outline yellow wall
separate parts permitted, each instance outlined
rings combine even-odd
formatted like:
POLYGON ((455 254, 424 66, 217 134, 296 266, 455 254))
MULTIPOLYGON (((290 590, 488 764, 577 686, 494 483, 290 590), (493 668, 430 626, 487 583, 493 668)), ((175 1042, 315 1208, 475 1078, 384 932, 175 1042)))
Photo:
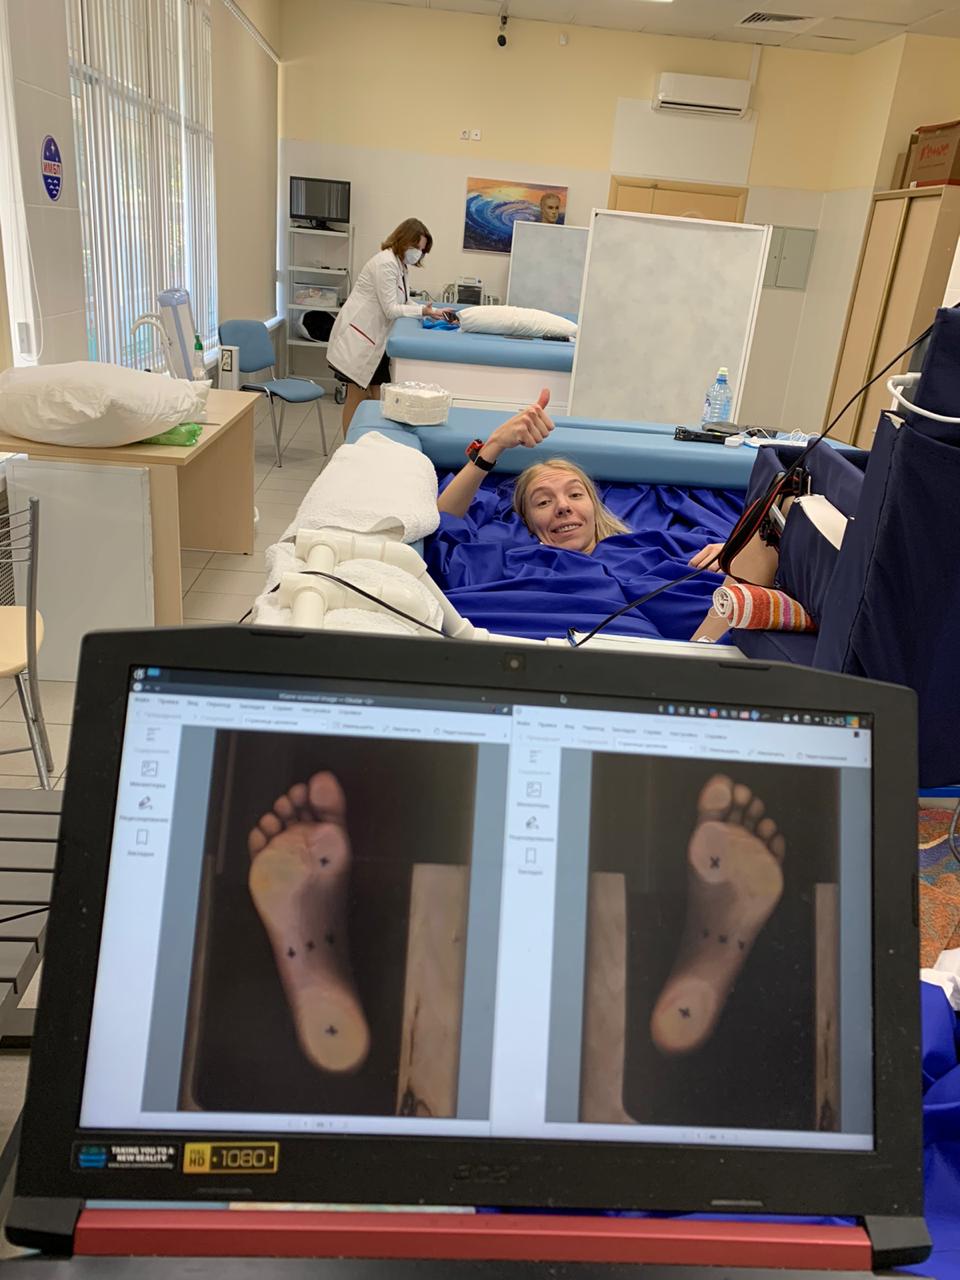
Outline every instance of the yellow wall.
POLYGON ((656 73, 665 70, 736 77, 748 76, 751 58, 749 46, 510 20, 506 49, 496 47, 496 21, 489 17, 384 4, 284 0, 281 136, 374 148, 390 147, 430 154, 457 154, 466 146, 457 136, 460 127, 481 127, 482 142, 469 144, 471 157, 561 165, 565 168, 608 169, 617 97, 649 98, 656 73), (559 46, 559 30, 568 30, 569 45, 559 46))
POLYGON ((253 23, 271 46, 278 52, 281 38, 281 0, 236 0, 239 6, 253 23))
POLYGON ((838 189, 889 186, 893 167, 891 162, 890 171, 881 175, 879 169, 883 145, 887 130, 891 104, 901 66, 903 39, 899 38, 882 44, 855 56, 843 59, 849 65, 837 109, 836 136, 828 187, 838 189))
MULTIPOLYGON (((277 187, 278 155, 278 67, 221 3, 213 4, 213 64, 214 160, 217 208, 219 317, 267 319, 276 313, 277 187)), ((275 48, 280 40, 280 0, 243 0, 242 8, 275 48)))
MULTIPOLYGON (((649 98, 656 74, 664 70, 747 78, 753 49, 747 45, 510 20, 506 50, 495 46, 496 24, 490 17, 352 0, 282 0, 281 135, 286 138, 432 154, 462 154, 459 127, 482 128, 483 141, 468 144, 471 158, 609 170, 617 98, 649 98), (456 93, 460 82, 483 86, 483 93, 456 93), (557 36, 566 29, 570 43, 562 48, 557 36), (450 85, 448 102, 435 90, 450 85)), ((960 40, 910 35, 854 56, 768 47, 763 49, 753 102, 758 114, 749 185, 828 190, 889 185, 895 159, 916 123, 960 116, 960 40)))
POLYGON ((889 181, 897 155, 907 149, 911 132, 918 125, 939 123, 960 118, 960 41, 919 35, 908 35, 895 42, 903 46, 902 61, 889 113, 888 126, 882 148, 879 167, 881 186, 889 181))

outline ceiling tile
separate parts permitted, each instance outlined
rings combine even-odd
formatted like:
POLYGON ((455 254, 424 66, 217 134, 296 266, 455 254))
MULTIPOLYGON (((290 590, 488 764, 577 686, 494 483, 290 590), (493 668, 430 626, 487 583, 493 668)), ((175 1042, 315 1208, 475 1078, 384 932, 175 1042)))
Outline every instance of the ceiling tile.
POLYGON ((910 28, 911 32, 939 36, 947 36, 960 37, 960 6, 955 6, 910 28))
POLYGON ((499 14, 500 0, 427 0, 427 7, 434 9, 442 9, 447 11, 462 12, 492 16, 499 14))
POLYGON ((546 21, 562 24, 571 24, 575 21, 576 7, 575 0, 510 0, 509 7, 510 16, 520 19, 546 21))
POLYGON ((762 9, 768 9, 824 18, 849 19, 906 26, 946 7, 956 7, 956 0, 793 0, 786 6, 782 0, 770 1, 756 5, 762 9))
POLYGON ((723 29, 717 32, 715 38, 724 41, 769 46, 784 46, 792 43, 794 39, 793 34, 786 32, 778 33, 774 30, 737 27, 723 29))

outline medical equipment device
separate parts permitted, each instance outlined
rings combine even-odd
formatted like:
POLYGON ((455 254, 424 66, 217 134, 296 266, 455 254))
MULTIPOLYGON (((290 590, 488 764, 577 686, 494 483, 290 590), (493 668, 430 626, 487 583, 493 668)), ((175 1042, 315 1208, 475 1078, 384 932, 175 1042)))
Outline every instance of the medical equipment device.
POLYGON ((458 304, 471 305, 481 305, 483 300, 483 284, 481 279, 470 277, 459 277, 454 286, 455 295, 453 300, 458 304))
POLYGON ((177 287, 160 291, 157 295, 158 313, 145 313, 136 319, 131 328, 131 335, 135 336, 141 328, 148 326, 157 332, 168 371, 172 377, 193 380, 192 357, 196 331, 188 292, 177 287))
POLYGON ((380 583, 376 593, 390 611, 396 611, 418 626, 418 634, 436 634, 436 630, 428 621, 429 610, 421 586, 441 611, 443 634, 451 638, 482 640, 499 640, 512 643, 540 643, 533 641, 516 641, 512 636, 497 637, 465 620, 428 576, 425 562, 411 546, 373 535, 360 535, 333 529, 300 530, 296 539, 296 558, 305 564, 305 571, 284 573, 279 588, 279 605, 292 610, 291 621, 292 626, 325 629, 327 614, 333 610, 350 609, 379 612, 377 602, 331 579, 340 564, 356 560, 377 561, 402 569, 412 580, 408 583, 391 576, 380 583))

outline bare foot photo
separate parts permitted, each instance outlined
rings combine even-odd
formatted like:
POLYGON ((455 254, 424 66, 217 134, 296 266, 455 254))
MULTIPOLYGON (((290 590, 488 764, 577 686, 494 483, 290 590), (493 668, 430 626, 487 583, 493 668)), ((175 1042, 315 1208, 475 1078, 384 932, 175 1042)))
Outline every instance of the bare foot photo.
POLYGON ((357 1070, 366 1060, 370 1045, 368 1025, 354 985, 347 938, 347 904, 351 859, 343 790, 331 772, 319 772, 277 797, 271 811, 263 815, 247 836, 251 861, 248 882, 251 896, 270 939, 302 1050, 315 1066, 327 1072, 343 1073, 357 1070))
POLYGON ((705 784, 698 799, 698 822, 688 845, 688 891, 686 924, 675 963, 652 1012, 650 1027, 654 1044, 664 1054, 684 1054, 700 1048, 711 1035, 754 942, 782 895, 785 843, 775 821, 765 815, 765 805, 748 787, 718 773, 705 784))

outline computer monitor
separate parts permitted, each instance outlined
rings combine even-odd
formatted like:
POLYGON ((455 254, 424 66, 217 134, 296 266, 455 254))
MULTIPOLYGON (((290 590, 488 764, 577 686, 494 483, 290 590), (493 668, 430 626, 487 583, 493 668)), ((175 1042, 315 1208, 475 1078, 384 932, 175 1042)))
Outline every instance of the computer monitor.
POLYGON ((220 1199, 234 1160, 259 1199, 920 1215, 919 1103, 912 699, 908 691, 796 668, 521 647, 231 628, 94 635, 84 643, 62 828, 60 857, 17 1195, 220 1199))
POLYGON ((346 181, 290 176, 290 219, 307 223, 319 229, 327 228, 330 222, 349 223, 351 184, 346 181))

